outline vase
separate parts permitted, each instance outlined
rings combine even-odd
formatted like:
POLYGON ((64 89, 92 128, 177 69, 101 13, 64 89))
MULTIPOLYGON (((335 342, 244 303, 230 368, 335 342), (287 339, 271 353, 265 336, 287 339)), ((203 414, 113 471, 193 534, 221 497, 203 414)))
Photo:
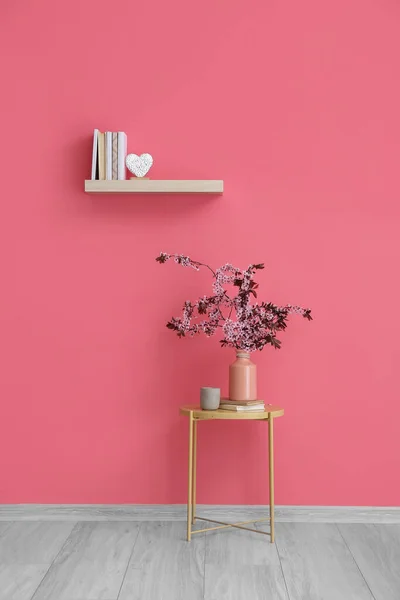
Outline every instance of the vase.
POLYGON ((256 400, 257 398, 257 367, 250 359, 250 354, 246 352, 238 350, 236 353, 236 359, 229 367, 229 400, 243 401, 256 400))

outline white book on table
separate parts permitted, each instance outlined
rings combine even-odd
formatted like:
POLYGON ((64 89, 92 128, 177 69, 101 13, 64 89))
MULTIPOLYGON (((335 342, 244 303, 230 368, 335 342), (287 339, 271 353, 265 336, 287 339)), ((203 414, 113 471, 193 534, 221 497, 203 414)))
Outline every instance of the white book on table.
POLYGON ((91 179, 94 180, 96 179, 97 170, 97 166, 98 144, 98 138, 99 130, 94 128, 93 143, 92 158, 91 179))
POLYGON ((239 412, 262 412, 266 409, 264 403, 262 403, 255 405, 244 406, 242 405, 229 405, 222 403, 221 402, 220 409, 225 410, 239 412))
POLYGON ((106 161, 105 159, 106 169, 106 180, 112 180, 112 132, 107 131, 106 133, 105 131, 105 155, 106 161))
POLYGON ((118 132, 118 180, 126 180, 126 168, 125 163, 127 152, 127 136, 125 132, 118 132))

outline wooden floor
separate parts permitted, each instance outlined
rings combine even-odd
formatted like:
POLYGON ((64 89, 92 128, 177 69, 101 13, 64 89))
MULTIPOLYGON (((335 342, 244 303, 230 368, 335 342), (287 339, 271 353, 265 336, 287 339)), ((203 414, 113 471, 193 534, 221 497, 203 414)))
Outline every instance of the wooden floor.
POLYGON ((0 600, 297 600, 400 600, 400 525, 297 523, 276 523, 276 544, 271 544, 268 537, 233 529, 199 534, 189 544, 185 540, 185 523, 181 522, 0 522, 0 600))

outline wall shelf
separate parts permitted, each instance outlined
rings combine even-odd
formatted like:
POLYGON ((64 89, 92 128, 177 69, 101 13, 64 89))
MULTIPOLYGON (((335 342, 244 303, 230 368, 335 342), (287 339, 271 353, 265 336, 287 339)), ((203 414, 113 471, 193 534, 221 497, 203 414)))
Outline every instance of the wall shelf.
POLYGON ((90 193, 107 193, 111 194, 118 193, 181 193, 219 194, 223 193, 223 180, 163 180, 139 179, 117 180, 85 180, 85 192, 90 193))

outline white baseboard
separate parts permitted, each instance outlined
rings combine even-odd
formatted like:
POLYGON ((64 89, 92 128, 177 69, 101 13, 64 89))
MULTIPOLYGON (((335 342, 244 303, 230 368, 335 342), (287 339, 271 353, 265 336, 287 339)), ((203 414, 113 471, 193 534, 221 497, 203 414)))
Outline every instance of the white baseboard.
MULTIPOLYGON (((127 504, 108 505, 38 504, 0 504, 0 521, 33 521, 37 520, 54 521, 182 521, 186 519, 186 505, 149 505, 127 504)), ((281 506, 275 507, 275 518, 276 522, 365 523, 400 523, 400 507, 355 507, 333 506, 281 506)), ((260 505, 197 505, 197 512, 198 516, 230 521, 249 520, 268 516, 269 507, 260 505)))

